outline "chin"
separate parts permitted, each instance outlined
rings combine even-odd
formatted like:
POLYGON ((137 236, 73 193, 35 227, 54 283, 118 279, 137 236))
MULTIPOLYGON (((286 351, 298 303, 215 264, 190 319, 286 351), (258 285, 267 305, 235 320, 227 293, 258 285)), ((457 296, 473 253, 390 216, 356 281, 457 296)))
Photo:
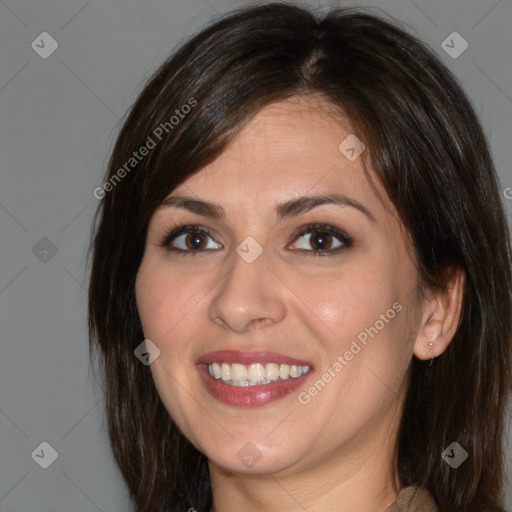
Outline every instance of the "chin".
MULTIPOLYGON (((240 448, 233 450, 219 452, 214 450, 207 455, 210 463, 214 464, 227 472, 232 473, 257 476, 262 475, 274 474, 286 472, 289 468, 297 464, 301 457, 291 445, 288 447, 282 445, 270 447, 258 442, 253 443, 249 441, 245 441, 240 443, 240 448)), ((235 445, 234 441, 230 448, 235 445)))

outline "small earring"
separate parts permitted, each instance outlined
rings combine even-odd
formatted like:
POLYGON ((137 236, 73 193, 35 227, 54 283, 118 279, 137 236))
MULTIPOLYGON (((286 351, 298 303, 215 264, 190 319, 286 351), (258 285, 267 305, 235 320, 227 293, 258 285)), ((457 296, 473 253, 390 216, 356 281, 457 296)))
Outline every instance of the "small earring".
POLYGON ((431 367, 433 363, 434 358, 433 343, 434 342, 429 342, 431 352, 432 356, 429 366, 431 367))

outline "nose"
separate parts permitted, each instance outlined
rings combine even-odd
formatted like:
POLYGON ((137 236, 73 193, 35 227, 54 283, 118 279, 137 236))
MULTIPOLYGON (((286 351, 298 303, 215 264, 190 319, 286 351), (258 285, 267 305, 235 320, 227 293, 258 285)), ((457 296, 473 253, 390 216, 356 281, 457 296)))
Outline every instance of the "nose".
POLYGON ((268 262, 264 251, 253 263, 248 263, 236 253, 233 256, 233 262, 230 270, 217 289, 210 302, 208 312, 210 320, 219 325, 241 334, 252 327, 280 322, 286 316, 286 307, 281 283, 267 266, 268 262))

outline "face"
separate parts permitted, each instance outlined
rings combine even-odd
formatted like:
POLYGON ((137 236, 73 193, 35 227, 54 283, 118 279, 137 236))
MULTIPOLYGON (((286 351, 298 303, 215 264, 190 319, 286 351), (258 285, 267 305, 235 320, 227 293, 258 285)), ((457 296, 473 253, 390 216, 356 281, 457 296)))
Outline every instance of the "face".
POLYGON ((349 125, 333 115, 333 108, 319 100, 295 98, 266 107, 249 122, 219 158, 175 188, 150 221, 143 260, 136 279, 136 297, 145 336, 160 349, 160 354, 150 367, 160 397, 180 431, 217 466, 233 472, 252 474, 291 474, 344 459, 346 468, 392 444, 389 436, 398 426, 402 382, 413 352, 414 320, 417 316, 417 275, 401 226, 382 189, 379 197, 368 181, 351 138, 339 149, 340 144, 352 133, 349 125))

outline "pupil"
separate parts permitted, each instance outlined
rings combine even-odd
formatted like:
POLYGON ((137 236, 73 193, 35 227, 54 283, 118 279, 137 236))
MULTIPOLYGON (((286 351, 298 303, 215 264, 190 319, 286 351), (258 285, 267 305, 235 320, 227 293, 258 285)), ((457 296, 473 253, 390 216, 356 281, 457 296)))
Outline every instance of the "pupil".
POLYGON ((186 244, 189 249, 195 249, 201 246, 202 241, 201 237, 203 236, 199 234, 195 234, 188 237, 186 239, 186 244))
POLYGON ((313 244, 317 250, 321 250, 326 248, 324 247, 328 244, 328 240, 330 236, 330 235, 325 236, 320 232, 315 232, 313 236, 313 240, 314 242, 313 244))

